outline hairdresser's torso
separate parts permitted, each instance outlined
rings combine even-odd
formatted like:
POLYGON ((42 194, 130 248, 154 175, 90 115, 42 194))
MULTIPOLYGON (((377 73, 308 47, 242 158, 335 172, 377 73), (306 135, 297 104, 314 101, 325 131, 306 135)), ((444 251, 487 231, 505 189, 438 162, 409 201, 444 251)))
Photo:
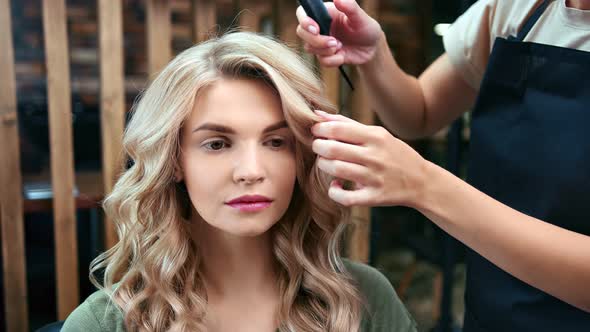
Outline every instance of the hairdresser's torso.
MULTIPOLYGON (((590 82, 578 79, 590 76, 590 12, 566 7, 566 0, 549 1, 541 6, 542 1, 517 1, 485 0, 477 3, 454 25, 445 37, 445 46, 451 59, 464 75, 465 80, 480 91, 471 119, 469 181, 472 185, 493 198, 523 213, 575 232, 590 235, 589 209, 590 191, 586 185, 590 179, 590 135, 586 129, 590 119, 590 82)), ((574 307, 510 275, 474 251, 469 250, 467 257, 466 309, 464 330, 472 332, 491 331, 577 331, 590 329, 590 314, 574 307)))

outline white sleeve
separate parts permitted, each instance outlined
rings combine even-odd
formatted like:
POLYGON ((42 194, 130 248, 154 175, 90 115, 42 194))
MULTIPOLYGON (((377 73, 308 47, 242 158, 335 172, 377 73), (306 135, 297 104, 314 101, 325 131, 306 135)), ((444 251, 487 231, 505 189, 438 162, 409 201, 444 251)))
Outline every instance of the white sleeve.
POLYGON ((506 37, 510 35, 516 35, 518 28, 531 11, 539 0, 479 0, 452 24, 443 37, 443 41, 446 52, 454 66, 461 72, 466 82, 478 91, 487 66, 490 54, 496 37, 506 37))

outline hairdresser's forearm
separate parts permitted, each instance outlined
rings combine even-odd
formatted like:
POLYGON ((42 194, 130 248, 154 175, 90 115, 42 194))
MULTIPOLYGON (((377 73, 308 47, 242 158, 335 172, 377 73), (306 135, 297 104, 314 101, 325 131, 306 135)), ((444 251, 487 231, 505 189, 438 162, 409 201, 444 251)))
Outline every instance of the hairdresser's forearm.
POLYGON ((460 69, 453 64, 447 54, 443 54, 437 59, 417 78, 407 74, 398 66, 389 49, 383 34, 377 52, 372 60, 359 67, 363 82, 367 87, 372 106, 386 127, 399 137, 409 139, 431 135, 449 124, 472 106, 477 96, 477 91, 465 81, 460 69))
POLYGON ((430 163, 426 167, 425 182, 416 201, 416 208, 439 226, 502 269, 527 283, 583 310, 590 312, 590 288, 585 286, 590 278, 590 237, 567 230, 523 214, 491 198, 440 167, 430 163))
POLYGON ((370 106, 374 109, 387 128, 401 137, 408 138, 422 135, 424 124, 424 100, 420 86, 416 78, 405 73, 397 64, 390 51, 384 34, 382 34, 377 51, 373 59, 365 64, 359 66, 359 70, 367 91, 368 97, 371 102, 370 106))

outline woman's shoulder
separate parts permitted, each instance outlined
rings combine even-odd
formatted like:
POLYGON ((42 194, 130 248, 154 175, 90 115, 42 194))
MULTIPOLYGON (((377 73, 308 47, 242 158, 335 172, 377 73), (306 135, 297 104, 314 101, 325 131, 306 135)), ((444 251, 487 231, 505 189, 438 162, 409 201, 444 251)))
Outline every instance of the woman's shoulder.
POLYGON ((416 323, 399 298, 389 280, 379 271, 375 268, 368 265, 344 259, 343 262, 345 267, 356 283, 358 288, 366 303, 367 314, 363 322, 362 331, 369 331, 373 332, 380 331, 417 331, 416 323))
POLYGON ((347 270, 360 285, 361 286, 367 286, 369 285, 373 287, 378 286, 385 288, 392 288, 387 278, 379 271, 375 268, 369 265, 358 262, 352 261, 348 259, 342 259, 343 263, 347 270))
POLYGON ((67 332, 72 331, 86 331, 90 332, 99 331, 113 331, 120 332, 125 331, 123 320, 123 315, 119 307, 111 301, 110 297, 105 290, 98 290, 92 294, 68 316, 61 331, 67 332))
POLYGON ((357 262, 351 261, 347 259, 343 259, 344 265, 353 278, 357 282, 357 286, 366 298, 375 304, 382 302, 390 302, 394 300, 400 301, 392 285, 385 275, 375 268, 369 265, 357 262))

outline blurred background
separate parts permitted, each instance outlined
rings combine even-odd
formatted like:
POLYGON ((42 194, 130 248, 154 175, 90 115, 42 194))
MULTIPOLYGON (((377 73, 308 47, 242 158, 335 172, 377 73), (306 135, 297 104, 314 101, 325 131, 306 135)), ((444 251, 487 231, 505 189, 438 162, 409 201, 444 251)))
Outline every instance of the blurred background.
MULTIPOLYGON (((7 10, 0 17, 0 74, 0 116, 4 122, 0 145, 0 164, 4 170, 0 206, 2 261, 0 300, 0 331, 31 331, 51 322, 64 319, 68 314, 67 296, 74 305, 81 302, 94 290, 88 280, 88 267, 91 260, 109 244, 108 231, 105 227, 100 202, 109 186, 112 170, 106 173, 112 148, 104 138, 114 126, 101 112, 113 109, 113 99, 119 102, 123 121, 137 96, 160 66, 176 54, 210 35, 240 28, 274 35, 300 50, 296 36, 295 1, 269 0, 264 1, 128 0, 119 1, 59 0, 0 0, 0 11, 7 10), (67 100, 65 119, 71 119, 71 128, 51 129, 50 94, 61 95, 51 88, 62 83, 61 98, 67 100), (57 203, 57 190, 51 183, 61 183, 62 176, 68 176, 68 169, 51 171, 60 164, 51 158, 72 160, 72 176, 70 203, 57 203), (120 40, 120 49, 115 46, 114 55, 120 54, 120 79, 101 70, 101 65, 110 66, 108 44, 120 40), (109 41, 108 20, 118 18, 109 16, 108 8, 119 8, 119 36, 109 41), (71 149, 62 158, 50 137, 63 137, 70 137, 71 149), (68 69, 51 74, 48 64, 61 62, 68 69), (74 235, 74 245, 58 234, 65 227, 74 235), (54 28, 61 23, 65 23, 65 36, 51 34, 54 28), (65 217, 56 207, 65 205, 71 216, 65 217), (11 111, 16 113, 16 121, 9 131, 11 111), (117 99, 106 93, 119 86, 117 99), (57 256, 71 264, 59 265, 57 256), (71 279, 60 279, 65 272, 71 279), (14 193, 20 193, 22 198, 16 199, 14 193), (16 163, 16 168, 4 167, 16 163)), ((378 268, 387 276, 418 323, 419 331, 457 331, 462 324, 464 271, 461 245, 451 239, 419 213, 403 207, 369 208, 356 214, 370 221, 364 229, 350 237, 348 254, 378 268)), ((453 22, 471 2, 460 0, 387 0, 360 2, 370 14, 378 20, 386 34, 392 51, 401 67, 410 74, 419 75, 425 67, 443 52, 441 36, 446 24, 453 22)), ((426 157, 462 175, 468 136, 464 123, 469 119, 460 119, 456 124, 427 139, 408 142, 426 157)), ((320 68, 313 57, 306 56, 324 79, 328 93, 344 114, 379 124, 366 106, 368 101, 354 95, 336 71, 320 68)), ((346 69, 355 78, 354 68, 346 69)))

